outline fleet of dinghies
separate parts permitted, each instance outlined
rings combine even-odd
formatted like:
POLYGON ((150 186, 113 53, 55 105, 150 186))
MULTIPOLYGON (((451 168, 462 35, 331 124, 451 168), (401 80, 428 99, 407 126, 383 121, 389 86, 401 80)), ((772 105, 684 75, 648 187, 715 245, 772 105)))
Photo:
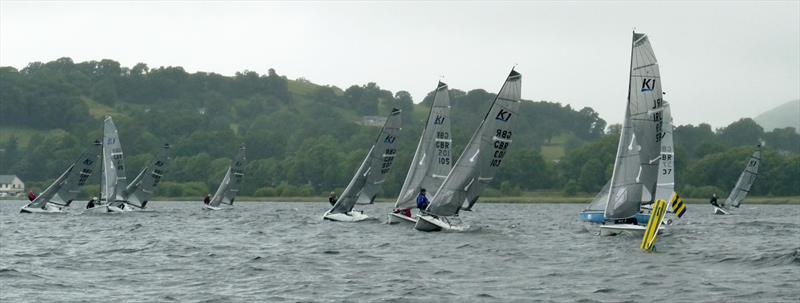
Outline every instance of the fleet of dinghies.
POLYGON ((169 145, 165 145, 152 162, 142 170, 132 182, 128 183, 125 172, 124 155, 117 128, 110 116, 104 119, 102 149, 102 172, 100 180, 100 198, 96 201, 90 201, 87 205, 85 212, 114 213, 139 210, 145 209, 150 197, 160 181, 169 163, 169 145))
POLYGON ((482 191, 493 179, 500 167, 512 141, 513 126, 521 99, 521 75, 512 69, 506 80, 477 129, 467 144, 465 149, 436 192, 427 208, 419 216, 414 228, 421 231, 463 231, 469 229, 469 225, 463 224, 458 215, 461 210, 472 210, 482 191))
MULTIPOLYGON (((628 96, 611 178, 580 215, 581 221, 599 224, 600 235, 612 235, 626 232, 642 235, 641 250, 653 251, 658 235, 684 215, 687 209, 675 190, 675 159, 672 116, 669 103, 663 99, 659 67, 647 34, 633 32, 628 96)), ((448 85, 441 82, 437 84, 430 110, 411 163, 393 209, 388 215, 387 223, 410 223, 419 231, 464 231, 472 229, 459 218, 460 211, 472 211, 484 188, 494 179, 513 141, 514 125, 521 100, 521 74, 512 69, 457 161, 452 161, 451 109, 448 85), (416 214, 412 214, 420 191, 427 191, 431 202, 416 214)), ((167 143, 131 182, 127 182, 123 151, 117 129, 111 117, 106 117, 103 126, 103 138, 85 151, 51 184, 28 204, 21 208, 20 213, 61 213, 74 201, 93 172, 95 163, 100 161, 100 198, 91 199, 84 212, 114 213, 146 209, 148 202, 167 170, 170 160, 170 147, 167 143)), ((340 197, 321 218, 332 221, 356 222, 371 218, 362 211, 353 209, 357 205, 373 204, 395 161, 401 124, 401 111, 393 108, 371 147, 340 197)), ((246 164, 246 149, 243 143, 228 168, 214 196, 203 205, 203 210, 221 210, 223 204, 232 206, 241 188, 246 164)), ((713 205, 715 214, 728 214, 731 209, 739 207, 757 178, 761 159, 760 144, 749 159, 733 190, 723 203, 713 205)))

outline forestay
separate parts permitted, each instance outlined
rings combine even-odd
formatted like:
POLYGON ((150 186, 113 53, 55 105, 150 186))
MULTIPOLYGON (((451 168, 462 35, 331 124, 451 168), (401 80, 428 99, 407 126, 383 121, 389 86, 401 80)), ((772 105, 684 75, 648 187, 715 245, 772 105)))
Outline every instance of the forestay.
POLYGON ((739 207, 749 192, 756 179, 757 179, 759 166, 761 161, 761 146, 759 145, 750 157, 744 170, 741 174, 735 186, 722 206, 728 207, 732 206, 735 207, 739 207))
POLYGON ((512 69, 506 80, 487 113, 459 158, 426 209, 428 213, 439 216, 452 216, 457 214, 463 205, 465 210, 469 210, 476 202, 482 190, 495 176, 512 141, 513 127, 513 122, 519 107, 521 92, 521 75, 512 69))
POLYGON ((356 203, 363 204, 372 203, 381 185, 385 180, 386 174, 390 171, 396 155, 396 142, 401 126, 401 110, 394 108, 388 117, 375 142, 372 146, 355 174, 348 185, 332 208, 328 213, 346 213, 350 212, 356 203))
POLYGON ((25 207, 34 208, 42 208, 48 203, 52 203, 60 205, 69 205, 77 196, 80 192, 80 187, 84 185, 92 174, 94 165, 98 158, 98 149, 96 147, 82 153, 80 157, 65 170, 58 178, 30 203, 25 207))
POLYGON ((127 182, 125 173, 124 158, 123 153, 116 126, 115 126, 111 117, 107 116, 104 121, 104 130, 102 160, 102 168, 103 174, 101 180, 101 201, 111 202, 124 200, 123 193, 127 186, 127 182))
POLYGON ((424 187, 428 195, 433 197, 452 167, 451 154, 451 141, 450 104, 448 88, 445 83, 439 82, 435 94, 428 118, 406 177, 394 208, 408 208, 414 206, 418 192, 424 187))
POLYGON ((212 206, 217 207, 222 203, 232 205, 241 187, 244 175, 246 147, 242 144, 236 157, 228 168, 222 181, 209 204, 212 206))
POLYGON ((166 171, 168 165, 170 161, 170 156, 169 154, 170 146, 166 143, 162 149, 148 166, 144 167, 134 180, 127 187, 123 195, 125 202, 140 207, 144 207, 151 197, 166 171))

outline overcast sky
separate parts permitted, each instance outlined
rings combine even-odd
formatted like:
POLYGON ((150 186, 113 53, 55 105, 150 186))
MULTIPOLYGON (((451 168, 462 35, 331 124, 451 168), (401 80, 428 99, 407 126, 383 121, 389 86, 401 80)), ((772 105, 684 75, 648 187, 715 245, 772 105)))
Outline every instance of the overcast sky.
POLYGON ((48 61, 67 56, 76 61, 113 59, 128 67, 142 61, 150 66, 182 66, 189 72, 202 71, 231 75, 244 69, 264 73, 271 67, 291 79, 302 77, 316 83, 344 87, 372 82, 394 92, 407 89, 418 103, 441 77, 453 88, 465 90, 482 88, 495 93, 513 65, 523 74, 523 98, 570 103, 574 108, 593 107, 610 123, 620 123, 626 102, 632 29, 649 34, 660 65, 663 86, 677 124, 708 122, 718 128, 742 117, 754 116, 772 107, 800 97, 800 1, 681 1, 659 2, 621 1, 441 2, 388 2, 366 1, 340 2, 138 2, 60 1, 22 2, 0 1, 0 65, 21 68, 33 61, 48 61))

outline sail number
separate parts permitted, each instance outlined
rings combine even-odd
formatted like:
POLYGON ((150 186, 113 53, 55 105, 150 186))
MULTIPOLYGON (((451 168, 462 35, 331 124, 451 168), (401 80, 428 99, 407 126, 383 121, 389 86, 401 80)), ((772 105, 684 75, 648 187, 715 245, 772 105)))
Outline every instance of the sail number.
POLYGON ((506 130, 498 129, 496 130, 495 139, 493 145, 494 149, 493 158, 489 166, 495 167, 499 167, 506 153, 506 151, 509 145, 512 134, 512 132, 506 130))
POLYGON ((451 166, 450 153, 450 141, 448 141, 450 138, 450 133, 445 131, 437 131, 436 136, 435 149, 436 147, 437 160, 440 165, 444 165, 451 166))
MULTIPOLYGON (((666 134, 663 129, 663 111, 659 111, 652 113, 652 120, 655 124, 656 129, 656 133, 655 142, 659 143, 663 139, 666 134)), ((654 100, 654 104, 652 109, 663 108, 663 102, 662 98, 657 98, 659 99, 654 100)))
POLYGON ((396 149, 392 148, 390 148, 385 150, 383 160, 381 171, 381 174, 384 174, 388 173, 392 165, 396 153, 396 149))

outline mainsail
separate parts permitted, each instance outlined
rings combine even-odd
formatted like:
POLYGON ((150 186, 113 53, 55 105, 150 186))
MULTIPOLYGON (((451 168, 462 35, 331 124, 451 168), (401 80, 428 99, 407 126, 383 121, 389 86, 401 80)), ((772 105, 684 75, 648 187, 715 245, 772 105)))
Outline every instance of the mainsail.
POLYGON ((468 211, 476 202, 483 188, 494 178, 512 141, 513 125, 513 117, 518 111, 521 95, 521 75, 512 69, 501 89, 481 123, 469 141, 466 147, 426 209, 428 213, 438 216, 452 216, 457 214, 463 205, 468 211))
POLYGON ((628 105, 631 113, 631 120, 636 139, 641 148, 639 154, 641 165, 641 170, 637 177, 637 182, 643 185, 643 196, 642 201, 647 202, 653 201, 658 174, 658 169, 660 154, 660 136, 663 132, 662 126, 663 114, 660 110, 663 105, 662 90, 658 63, 647 35, 640 33, 633 33, 632 61, 631 63, 628 105))
POLYGON ((422 134, 408 172, 395 205, 395 208, 406 208, 415 206, 415 199, 420 189, 426 188, 429 196, 433 197, 452 167, 451 152, 451 138, 450 105, 449 94, 447 84, 439 82, 435 94, 427 122, 422 134))
POLYGON ((222 203, 232 205, 241 187, 244 175, 245 161, 246 160, 245 156, 246 148, 242 144, 236 157, 228 168, 222 181, 209 204, 211 206, 217 207, 222 203))
POLYGON ((116 126, 115 126, 111 117, 107 116, 104 121, 104 130, 102 160, 102 168, 103 174, 101 180, 101 201, 111 202, 124 200, 122 194, 127 186, 127 182, 124 168, 124 160, 123 153, 116 126))
MULTIPOLYGON (((98 158, 98 149, 86 151, 59 176, 55 181, 30 203, 25 207, 34 208, 41 208, 45 207, 47 203, 52 203, 65 206, 70 204, 77 196, 80 192, 80 187, 84 185, 93 172, 93 167, 98 158)), ((99 141, 95 144, 99 145, 99 141)))
POLYGON ((741 174, 735 186, 726 200, 723 205, 725 207, 739 207, 739 206, 749 192, 758 175, 758 171, 761 160, 761 146, 759 145, 750 157, 744 170, 741 174))
POLYGON ((140 207, 144 207, 154 193, 155 189, 160 182, 165 172, 170 160, 169 152, 170 146, 166 143, 162 149, 148 166, 144 167, 137 176, 127 187, 123 194, 124 199, 127 203, 135 205, 140 207))
POLYGON ((394 108, 388 117, 375 142, 367 154, 356 173, 329 213, 346 213, 350 212, 356 203, 363 204, 372 203, 381 185, 384 181, 387 173, 390 171, 396 155, 396 142, 401 126, 401 110, 394 108))
POLYGON ((653 200, 657 182, 659 161, 661 157, 660 148, 663 128, 662 93, 658 65, 647 35, 633 32, 633 37, 628 101, 611 181, 611 185, 604 214, 606 220, 627 218, 636 214, 639 210, 642 202, 648 203, 653 200))

